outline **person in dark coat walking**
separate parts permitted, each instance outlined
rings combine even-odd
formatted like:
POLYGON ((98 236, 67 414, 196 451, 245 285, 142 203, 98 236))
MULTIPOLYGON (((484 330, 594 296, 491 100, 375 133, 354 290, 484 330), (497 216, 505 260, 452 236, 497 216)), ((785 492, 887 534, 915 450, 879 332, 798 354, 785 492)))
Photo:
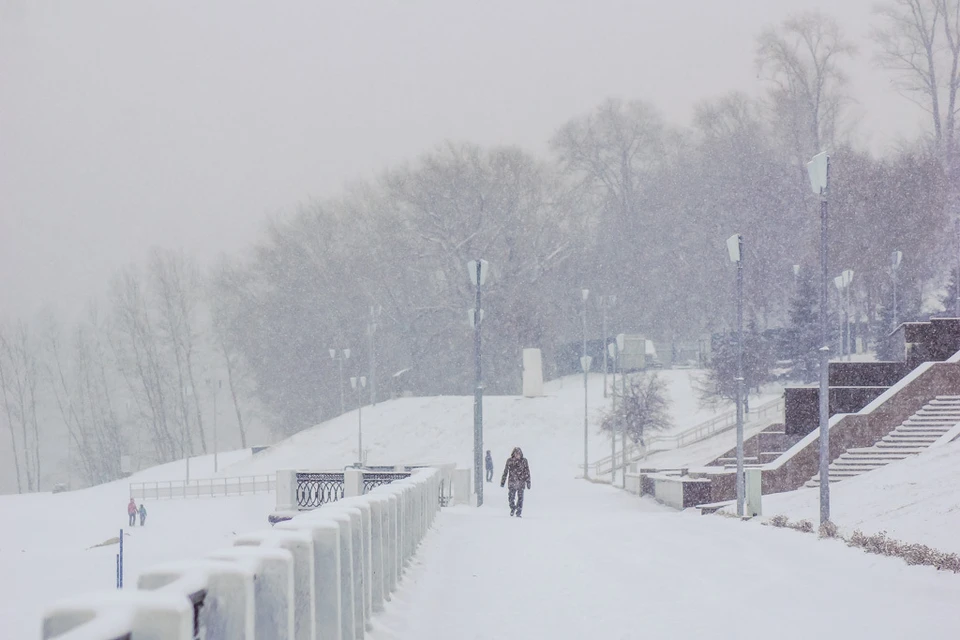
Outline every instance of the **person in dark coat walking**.
POLYGON ((510 515, 520 517, 522 512, 525 488, 529 490, 531 486, 531 479, 528 461, 524 457, 520 447, 515 447, 506 463, 500 484, 501 488, 509 480, 508 500, 510 508, 510 515))
POLYGON ((485 457, 486 482, 492 482, 494 473, 494 466, 491 451, 487 449, 485 457))
POLYGON ((139 512, 140 525, 144 527, 146 515, 147 517, 147 512, 142 502, 139 507, 139 512))
POLYGON ((128 505, 129 526, 135 526, 136 522, 137 508, 136 503, 132 497, 128 505))

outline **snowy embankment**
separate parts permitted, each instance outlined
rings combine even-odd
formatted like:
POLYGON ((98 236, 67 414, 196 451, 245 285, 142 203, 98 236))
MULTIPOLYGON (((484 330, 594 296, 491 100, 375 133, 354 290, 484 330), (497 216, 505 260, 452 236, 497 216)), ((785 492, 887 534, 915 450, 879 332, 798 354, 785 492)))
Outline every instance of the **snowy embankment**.
MULTIPOLYGON (((847 536, 857 529, 869 534, 886 531, 889 536, 906 542, 924 544, 943 551, 960 553, 960 440, 850 479, 831 484, 831 519, 847 536)), ((763 511, 766 519, 781 514, 793 520, 807 519, 816 524, 819 519, 819 489, 803 489, 763 497, 763 511)))
MULTIPOLYGON (((3 637, 36 637, 42 608, 60 597, 114 587, 116 545, 96 547, 125 529, 125 583, 134 584, 139 571, 157 562, 197 557, 230 543, 234 535, 262 528, 276 501, 273 493, 236 497, 147 501, 147 526, 128 528, 126 512, 130 482, 177 481, 186 478, 185 462, 181 460, 139 472, 124 480, 68 493, 0 496, 0 627, 3 637)), ((490 396, 484 399, 485 445, 492 450, 499 469, 508 451, 519 444, 535 463, 534 484, 556 475, 573 478, 583 457, 583 377, 575 376, 547 383, 544 398, 490 396)), ((402 398, 363 408, 364 443, 370 463, 453 462, 471 466, 473 397, 402 398)), ((341 468, 356 460, 357 411, 353 411, 306 431, 254 457, 249 450, 219 454, 219 473, 213 474, 213 455, 190 459, 190 479, 271 473, 280 468, 341 468)), ((677 430, 711 417, 693 401, 691 371, 663 371, 673 402, 677 430)), ((597 432, 596 424, 610 403, 602 398, 602 375, 589 377, 590 442, 591 459, 609 454, 609 439, 597 432)))

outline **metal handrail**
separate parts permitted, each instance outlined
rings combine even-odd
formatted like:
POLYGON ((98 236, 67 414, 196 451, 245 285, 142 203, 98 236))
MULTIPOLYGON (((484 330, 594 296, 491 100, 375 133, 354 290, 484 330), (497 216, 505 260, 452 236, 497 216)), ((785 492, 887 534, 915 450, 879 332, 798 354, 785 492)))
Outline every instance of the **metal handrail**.
POLYGON ((182 480, 143 482, 133 482, 129 484, 130 497, 134 499, 170 499, 196 497, 214 497, 244 495, 274 491, 276 487, 276 475, 251 475, 200 479, 188 481, 182 480))
MULTIPOLYGON (((653 436, 646 441, 645 446, 628 457, 628 462, 635 462, 653 451, 659 451, 671 449, 678 449, 707 439, 719 433, 732 429, 736 426, 736 411, 731 411, 714 417, 678 434, 653 436)), ((784 404, 783 397, 779 397, 759 407, 747 415, 747 424, 764 419, 771 413, 782 412, 784 404)), ((622 466, 622 456, 618 454, 615 460, 610 456, 601 459, 592 464, 595 475, 600 476, 611 472, 611 462, 616 466, 622 466)))

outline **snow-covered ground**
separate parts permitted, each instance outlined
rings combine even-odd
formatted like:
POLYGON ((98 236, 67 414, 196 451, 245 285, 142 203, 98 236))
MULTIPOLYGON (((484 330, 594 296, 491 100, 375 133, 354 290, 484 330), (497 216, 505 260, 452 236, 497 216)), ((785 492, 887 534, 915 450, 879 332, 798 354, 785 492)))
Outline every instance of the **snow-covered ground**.
MULTIPOLYGON (((922 543, 944 551, 960 553, 960 440, 853 478, 831 484, 831 518, 847 536, 856 528, 870 534, 885 531, 892 537, 911 543, 922 543)), ((763 497, 763 510, 766 518, 783 513, 792 520, 807 519, 815 523, 819 520, 819 488, 805 489, 763 497)))
POLYGON ((885 638, 956 638, 960 577, 851 549, 836 541, 821 541, 811 535, 742 523, 728 518, 680 514, 606 486, 584 483, 545 468, 546 461, 530 460, 534 487, 527 494, 522 521, 509 517, 503 489, 494 487, 481 510, 459 507, 444 510, 396 595, 376 621, 372 640, 446 639, 691 638, 732 639, 885 638))
MULTIPOLYGON (((494 452, 498 478, 505 454, 519 444, 530 459, 532 482, 522 520, 508 518, 503 489, 488 483, 484 508, 445 508, 387 611, 376 619, 375 639, 448 637, 491 638, 645 637, 649 635, 737 637, 808 637, 812 611, 824 609, 830 637, 952 637, 957 620, 952 607, 960 596, 960 578, 874 556, 798 533, 675 512, 608 487, 576 480, 583 457, 583 378, 573 377, 549 383, 543 398, 487 397, 484 403, 485 445, 494 452)), ((42 607, 62 596, 113 587, 116 546, 89 548, 125 530, 126 583, 132 586, 140 569, 159 561, 198 556, 229 543, 234 534, 262 528, 275 500, 272 493, 242 497, 151 501, 146 527, 125 528, 126 480, 77 492, 0 497, 0 627, 3 637, 37 638, 42 607)), ((403 398, 363 410, 364 438, 371 463, 422 462, 472 462, 472 397, 403 398)), ((221 476, 269 473, 280 468, 340 468, 356 459, 357 415, 355 411, 297 436, 255 457, 246 452, 220 455, 221 476)), ((663 371, 674 399, 676 432, 712 416, 697 406, 689 371, 663 371)), ((600 375, 590 378, 590 460, 608 455, 610 442, 594 426, 604 408, 600 375)), ((185 470, 181 462, 139 473, 130 480, 182 479, 185 470)), ((191 478, 212 476, 212 457, 191 460, 191 478)))

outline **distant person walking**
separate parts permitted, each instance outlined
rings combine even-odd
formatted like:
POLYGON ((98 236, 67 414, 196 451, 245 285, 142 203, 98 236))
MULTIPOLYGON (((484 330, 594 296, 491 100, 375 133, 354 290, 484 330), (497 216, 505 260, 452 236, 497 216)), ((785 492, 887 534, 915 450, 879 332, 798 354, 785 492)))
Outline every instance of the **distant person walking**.
POLYGON ((128 503, 128 507, 129 525, 132 527, 136 525, 136 517, 138 512, 136 503, 132 497, 128 503))
POLYGON ((494 473, 494 466, 491 451, 487 449, 485 457, 486 482, 492 482, 494 473))
POLYGON ((147 516, 147 512, 142 502, 139 507, 139 512, 140 526, 144 526, 146 517, 147 516))
POLYGON ((522 512, 525 488, 529 490, 531 486, 529 465, 520 448, 515 447, 506 463, 500 484, 501 488, 509 480, 508 500, 510 508, 510 515, 520 517, 522 512))

